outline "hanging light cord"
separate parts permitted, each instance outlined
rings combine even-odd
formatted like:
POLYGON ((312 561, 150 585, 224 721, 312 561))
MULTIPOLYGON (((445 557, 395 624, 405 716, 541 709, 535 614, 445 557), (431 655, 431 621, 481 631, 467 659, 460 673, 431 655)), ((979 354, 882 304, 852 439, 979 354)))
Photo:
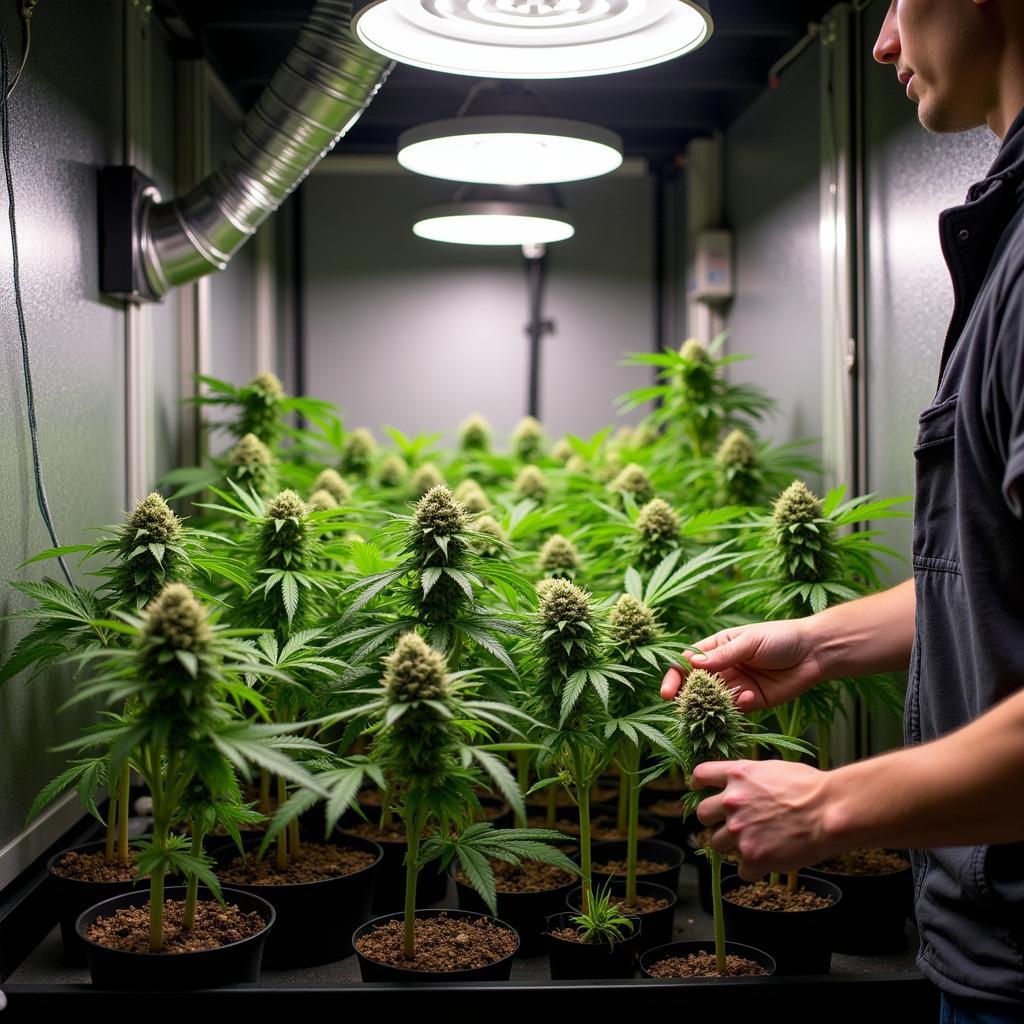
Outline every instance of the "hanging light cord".
POLYGON ((22 55, 20 65, 9 85, 5 79, 3 88, 0 92, 0 105, 6 105, 18 84, 27 62, 31 44, 31 16, 38 0, 19 0, 18 7, 22 25, 22 55))
MULTIPOLYGON (((38 441, 38 432, 29 355, 28 338, 21 291, 15 208, 15 194, 12 174, 9 108, 7 101, 17 81, 10 85, 10 62, 5 37, 0 27, 0 95, 4 96, 0 108, 0 141, 8 199, 14 293, 20 339, 37 503, 53 546, 60 547, 47 499, 43 482, 38 441)), ((74 586, 70 573, 62 556, 57 559, 69 586, 74 586)), ((23 21, 27 32, 28 18, 23 12, 23 21)), ((23 4, 20 9, 25 12, 27 5, 23 4)), ((25 65, 23 60, 17 76, 25 65)), ((27 44, 24 52, 27 58, 27 44)))

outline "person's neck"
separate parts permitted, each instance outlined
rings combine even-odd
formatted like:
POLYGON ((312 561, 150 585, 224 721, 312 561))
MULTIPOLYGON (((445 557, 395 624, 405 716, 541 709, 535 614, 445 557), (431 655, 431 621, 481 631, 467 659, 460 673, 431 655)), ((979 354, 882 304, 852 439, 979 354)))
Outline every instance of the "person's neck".
POLYGON ((1016 51, 1010 52, 1009 47, 1003 56, 1001 73, 998 80, 997 95, 986 119, 989 128, 1002 140, 1018 115, 1024 108, 1024 52, 1016 51))

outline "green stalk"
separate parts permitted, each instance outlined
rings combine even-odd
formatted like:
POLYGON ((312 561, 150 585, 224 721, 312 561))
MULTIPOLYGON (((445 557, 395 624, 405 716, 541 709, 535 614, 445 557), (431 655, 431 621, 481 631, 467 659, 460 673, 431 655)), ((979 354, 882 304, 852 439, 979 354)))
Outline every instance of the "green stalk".
MULTIPOLYGON (((277 835, 276 856, 276 870, 283 872, 287 870, 288 862, 287 837, 287 828, 283 828, 277 835)), ((283 777, 277 776, 277 799, 279 808, 287 801, 287 784, 283 777)))
POLYGON ((771 872, 769 875, 769 885, 776 886, 780 884, 781 878, 780 874, 777 872, 771 872))
POLYGON ((787 873, 787 890, 791 893, 796 893, 798 889, 798 872, 795 870, 787 873))
MULTIPOLYGON (((199 880, 197 875, 191 875, 188 880, 184 914, 183 919, 183 927, 185 931, 191 931, 194 927, 197 902, 199 880)), ((190 852, 192 856, 201 859, 205 832, 200 823, 194 817, 191 822, 192 838, 190 852)))
POLYGON ((128 867, 130 855, 128 829, 130 797, 130 770, 127 764, 121 770, 119 781, 119 789, 118 810, 119 814, 118 835, 118 846, 117 850, 119 863, 124 867, 128 867))
POLYGON ((406 885, 404 911, 404 930, 403 953, 406 958, 411 959, 415 958, 415 908, 418 871, 418 858, 423 822, 422 812, 412 815, 412 820, 406 820, 407 853, 406 858, 406 885))
POLYGON ((629 770, 627 860, 626 899, 627 904, 634 904, 637 897, 638 824, 640 787, 639 782, 639 764, 640 756, 639 747, 635 745, 630 757, 629 770))
POLYGON ((265 815, 270 815, 271 811, 271 779, 270 772, 264 768, 260 770, 260 782, 258 810, 265 815))
POLYGON ((828 771, 830 768, 830 748, 831 726, 829 722, 821 721, 818 727, 818 766, 821 771, 828 771))
POLYGON ((720 854, 712 849, 710 853, 712 873, 712 893, 715 936, 716 970, 720 976, 725 974, 727 968, 721 886, 721 869, 722 859, 720 854))
POLYGON ((463 634, 459 629, 454 630, 455 635, 453 645, 447 660, 448 668, 448 672, 457 672, 459 668, 463 646, 463 634))
POLYGON ((582 895, 581 910, 583 914, 589 914, 592 897, 591 836, 589 780, 585 774, 579 751, 573 751, 574 781, 579 811, 582 895))
POLYGON ((528 824, 525 806, 525 796, 529 788, 530 766, 529 751, 519 750, 514 752, 517 770, 517 783, 524 800, 524 808, 522 814, 516 812, 516 827, 525 828, 528 824))
MULTIPOLYGON (((163 952, 164 883, 164 869, 162 859, 159 868, 152 874, 150 884, 150 952, 154 953, 163 952)), ((168 831, 167 823, 154 821, 153 840, 154 844, 160 852, 166 851, 168 831)))
POLYGON ((617 814, 617 829, 620 834, 624 833, 628 827, 629 804, 632 781, 627 771, 630 761, 628 753, 624 753, 619 760, 619 767, 620 771, 619 778, 617 814))
POLYGON ((112 788, 108 805, 108 818, 106 830, 106 843, 104 857, 105 862, 113 864, 115 853, 115 839, 117 832, 118 802, 118 792, 112 788))
POLYGON ((391 828, 393 821, 392 801, 393 797, 393 786, 389 783, 382 797, 382 808, 379 827, 381 832, 387 831, 391 828))

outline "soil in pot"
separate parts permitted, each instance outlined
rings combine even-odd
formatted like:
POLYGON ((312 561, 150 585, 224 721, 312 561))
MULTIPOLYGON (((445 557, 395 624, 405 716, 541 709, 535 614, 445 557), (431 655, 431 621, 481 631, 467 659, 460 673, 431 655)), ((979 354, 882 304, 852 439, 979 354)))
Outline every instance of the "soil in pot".
POLYGON ((191 934, 184 933, 182 918, 186 889, 179 886, 165 889, 164 916, 165 953, 149 953, 149 890, 142 889, 109 899, 81 913, 76 923, 76 931, 85 946, 93 984, 102 988, 170 990, 220 986, 258 980, 264 944, 276 916, 273 906, 254 894, 224 887, 225 906, 216 901, 210 891, 200 890, 196 913, 196 930, 191 934))
POLYGON ((770 976, 770 970, 762 964, 751 959, 734 954, 726 954, 726 971, 721 976, 718 972, 716 954, 712 952, 693 952, 682 955, 667 957, 651 965, 646 972, 650 977, 658 979, 679 979, 733 977, 749 977, 770 976))
MULTIPOLYGON (((627 872, 627 861, 623 859, 613 859, 593 863, 593 873, 605 876, 624 876, 627 872)), ((637 876, 658 874, 670 870, 671 864, 667 862, 638 858, 637 863, 637 876)))
POLYGON ((830 881, 842 890, 843 898, 839 909, 834 945, 835 951, 857 955, 884 955, 901 951, 907 947, 906 920, 912 911, 913 882, 909 861, 900 852, 877 849, 858 849, 850 852, 850 863, 841 856, 830 858, 808 869, 808 874, 830 881))
MULTIPOLYGON (((680 866, 682 862, 682 852, 676 847, 660 840, 640 840, 637 849, 637 877, 645 881, 663 885, 673 892, 678 890, 680 866)), ((627 868, 627 843, 623 841, 595 842, 592 847, 592 873, 594 884, 598 885, 607 880, 624 879, 627 868)))
MULTIPOLYGON (((341 833, 368 839, 381 847, 383 856, 377 868, 373 894, 373 911, 388 912, 403 908, 406 882, 404 860, 407 847, 404 826, 400 821, 396 821, 382 831, 375 822, 359 822, 344 826, 341 833)), ((417 902, 424 906, 435 903, 444 898, 447 892, 448 873, 440 870, 436 861, 425 866, 419 873, 417 887, 417 902)), ((424 839, 430 831, 424 830, 424 839)))
POLYGON ((572 980, 592 978, 631 978, 634 972, 636 951, 641 929, 637 921, 633 931, 611 945, 607 941, 585 942, 578 927, 572 920, 574 913, 560 913, 548 918, 548 929, 545 935, 548 947, 550 973, 553 980, 572 980))
POLYGON ((102 840, 56 853, 48 863, 53 900, 59 916, 64 961, 71 965, 84 967, 86 963, 85 948, 75 931, 75 921, 84 910, 111 897, 132 891, 136 884, 136 870, 133 863, 127 869, 116 863, 108 863, 105 859, 106 842, 102 840))
MULTIPOLYGON (((628 836, 618 829, 614 815, 593 815, 591 822, 591 841, 608 841, 625 840, 628 836)), ((645 822, 642 817, 638 829, 638 839, 648 839, 658 837, 662 831, 660 824, 649 820, 645 822)), ((578 838, 580 832, 579 821, 561 818, 556 821, 554 829, 578 838)), ((549 827, 543 817, 529 817, 528 822, 529 827, 542 828, 549 827)))
MULTIPOLYGON (((525 861, 520 867, 501 861, 492 861, 497 891, 497 914, 499 919, 509 924, 519 933, 520 945, 517 956, 526 957, 536 956, 544 951, 543 934, 548 916, 562 909, 566 893, 579 882, 575 876, 554 866, 534 861, 525 861)), ((485 913, 486 905, 461 871, 454 871, 460 909, 485 913)))
POLYGON ((353 943, 359 957, 362 981, 453 981, 508 980, 519 941, 516 932, 504 922, 471 912, 443 910, 416 911, 415 928, 415 957, 407 958, 403 952, 404 936, 403 914, 397 913, 373 920, 358 928, 353 936, 353 943))
POLYGON ((278 870, 273 849, 257 859, 258 841, 246 842, 246 858, 241 858, 233 844, 220 848, 215 855, 219 863, 218 876, 223 882, 257 894, 268 900, 278 913, 275 928, 267 942, 265 960, 267 966, 282 967, 312 966, 336 961, 353 954, 350 937, 353 930, 370 916, 377 867, 383 857, 382 847, 360 837, 337 834, 335 841, 326 843, 303 842, 299 858, 290 858, 284 871, 278 870))
POLYGON ((778 974, 827 974, 830 968, 837 914, 842 894, 837 887, 826 881, 806 875, 798 875, 797 892, 790 893, 785 883, 773 886, 761 881, 748 886, 737 875, 722 881, 723 911, 726 934, 737 941, 763 950, 775 958, 778 974))

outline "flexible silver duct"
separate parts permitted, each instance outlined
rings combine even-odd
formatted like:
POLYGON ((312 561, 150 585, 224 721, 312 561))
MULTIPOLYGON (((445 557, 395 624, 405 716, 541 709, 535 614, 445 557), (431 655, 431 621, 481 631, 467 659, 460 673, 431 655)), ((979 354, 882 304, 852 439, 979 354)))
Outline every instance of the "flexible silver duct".
POLYGON ((391 62, 360 44, 350 32, 352 4, 349 0, 319 0, 285 61, 236 132, 228 155, 217 169, 182 198, 150 205, 142 210, 140 249, 144 272, 155 297, 163 296, 170 289, 225 267, 235 253, 363 113, 391 69, 391 62))

